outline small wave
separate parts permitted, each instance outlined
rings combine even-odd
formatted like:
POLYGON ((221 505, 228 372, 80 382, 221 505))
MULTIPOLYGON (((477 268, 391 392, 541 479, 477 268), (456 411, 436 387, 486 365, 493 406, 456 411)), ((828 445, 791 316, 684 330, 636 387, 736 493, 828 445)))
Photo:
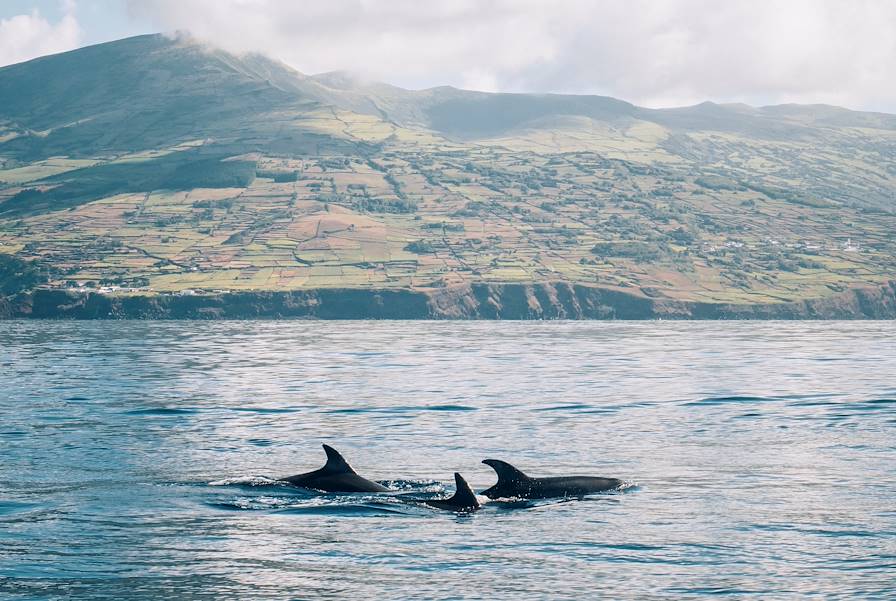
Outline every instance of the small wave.
POLYGON ((332 409, 323 412, 333 414, 383 413, 412 413, 428 411, 444 411, 448 412, 457 411, 474 411, 479 410, 475 407, 452 404, 444 405, 405 406, 387 407, 366 407, 354 408, 332 409))
POLYGON ((259 509, 248 502, 232 501, 224 501, 222 502, 207 502, 206 505, 212 508, 227 511, 251 511, 259 509))
POLYGON ((709 397, 683 403, 683 405, 688 406, 720 405, 736 403, 760 403, 777 401, 782 399, 774 397, 767 397, 743 395, 733 395, 729 396, 709 397))
POLYGON ((281 496, 263 495, 256 496, 244 496, 236 497, 226 500, 217 500, 207 501, 207 505, 221 509, 236 510, 267 510, 278 509, 296 504, 298 502, 309 502, 309 499, 292 495, 281 496))
POLYGON ((817 528, 815 529, 802 529, 799 531, 806 533, 821 536, 839 538, 839 537, 862 538, 888 538, 895 533, 884 530, 880 531, 856 530, 835 530, 829 529, 817 528))
POLYGON ((163 416, 187 415, 199 413, 197 409, 187 408, 164 407, 159 407, 155 408, 146 408, 127 411, 125 414, 132 415, 154 415, 163 416))
POLYGON ((896 404, 896 399, 884 398, 879 399, 873 399, 865 401, 866 404, 877 405, 887 405, 896 404))
POLYGON ((256 438, 252 438, 247 440, 248 443, 255 446, 264 447, 272 446, 274 444, 272 440, 266 439, 256 438))
POLYGON ((791 403, 791 406, 796 407, 825 407, 839 404, 834 401, 822 400, 816 401, 804 401, 791 403))
POLYGON ((206 506, 226 511, 258 511, 282 513, 322 515, 343 515, 401 513, 409 507, 414 507, 414 503, 409 503, 398 496, 381 496, 361 495, 345 493, 340 495, 317 495, 309 497, 290 495, 274 496, 270 495, 256 496, 240 496, 223 500, 217 499, 206 501, 206 506))
POLYGON ((565 405, 559 405, 547 407, 541 407, 533 409, 533 411, 540 412, 563 411, 577 411, 589 409, 593 409, 593 406, 588 404, 567 404, 565 405))
POLYGON ((601 494, 578 497, 554 497, 542 499, 529 499, 513 498, 490 500, 486 505, 494 508, 499 511, 539 510, 561 505, 600 500, 601 494))
POLYGON ((357 516, 400 514, 408 513, 406 505, 382 503, 356 504, 339 504, 298 505, 277 510, 278 514, 326 515, 357 516))
POLYGON ((265 414, 280 414, 301 412, 301 408, 294 408, 290 407, 284 408, 258 407, 234 407, 229 410, 240 412, 247 412, 265 414))
POLYGON ((896 533, 885 530, 873 531, 852 529, 846 528, 842 529, 810 527, 809 528, 796 524, 790 524, 775 523, 771 524, 753 524, 746 529, 756 529, 754 530, 796 532, 806 534, 825 537, 838 538, 844 537, 849 538, 886 538, 892 536, 896 533))
POLYGON ((263 476, 251 475, 253 476, 244 476, 228 478, 214 481, 208 483, 209 486, 233 486, 237 485, 242 486, 285 486, 284 482, 263 476))
POLYGON ((604 548, 620 550, 643 551, 663 551, 666 547, 655 545, 632 543, 602 543, 600 547, 604 548))
POLYGON ((869 415, 878 413, 891 414, 896 410, 896 399, 880 398, 882 399, 872 399, 861 401, 848 401, 828 404, 832 409, 836 409, 839 413, 833 413, 828 417, 853 418, 865 414, 869 415))
POLYGON ((618 492, 627 493, 636 492, 641 490, 641 486, 635 481, 627 481, 623 480, 623 483, 619 487, 608 492, 618 492))
POLYGON ((389 480, 379 481, 379 483, 393 491, 399 492, 403 491, 428 492, 441 493, 445 491, 445 487, 441 482, 432 480, 410 480, 399 479, 395 480, 389 480))
POLYGON ((40 506, 38 504, 13 501, 6 501, 0 500, 0 515, 7 515, 15 513, 25 512, 40 506))

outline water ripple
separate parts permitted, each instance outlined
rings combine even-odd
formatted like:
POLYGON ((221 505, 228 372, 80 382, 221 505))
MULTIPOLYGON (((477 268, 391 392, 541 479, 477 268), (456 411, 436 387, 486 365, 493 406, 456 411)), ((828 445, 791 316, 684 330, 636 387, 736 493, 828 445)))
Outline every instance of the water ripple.
POLYGON ((833 323, 752 322, 748 323, 90 322, 0 322, 0 598, 490 598, 687 598, 718 595, 765 598, 896 598, 896 514, 892 507, 896 492, 896 336, 891 322, 833 323), (460 470, 477 492, 495 484, 495 473, 479 461, 498 456, 537 476, 585 474, 620 477, 629 483, 626 491, 577 499, 488 501, 476 515, 462 516, 422 506, 415 499, 446 497, 454 491, 452 473, 460 470), (359 473, 393 489, 384 495, 327 495, 286 485, 272 477, 315 469, 325 462, 320 443, 335 445, 359 473))

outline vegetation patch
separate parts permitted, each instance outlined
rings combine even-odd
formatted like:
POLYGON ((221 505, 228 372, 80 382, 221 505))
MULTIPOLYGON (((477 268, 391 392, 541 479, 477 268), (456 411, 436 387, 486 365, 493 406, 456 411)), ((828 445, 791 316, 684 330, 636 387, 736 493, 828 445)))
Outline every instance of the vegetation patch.
POLYGON ((23 291, 32 289, 47 282, 51 271, 37 262, 24 260, 11 255, 0 253, 0 296, 8 296, 23 291))
POLYGON ((255 162, 242 160, 225 161, 223 156, 208 156, 191 151, 169 155, 146 161, 110 163, 75 170, 39 181, 40 187, 26 188, 0 204, 0 214, 32 214, 69 208, 118 194, 133 192, 147 192, 160 189, 183 190, 198 188, 223 188, 248 186, 255 177, 255 162))

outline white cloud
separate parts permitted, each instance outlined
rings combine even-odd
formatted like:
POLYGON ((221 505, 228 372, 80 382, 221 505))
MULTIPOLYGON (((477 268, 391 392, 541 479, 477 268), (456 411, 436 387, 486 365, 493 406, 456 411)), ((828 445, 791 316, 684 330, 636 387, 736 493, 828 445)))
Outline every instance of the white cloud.
POLYGON ((702 100, 759 102, 827 102, 862 108, 896 111, 896 85, 891 84, 896 67, 896 2, 886 0, 513 0, 309 0, 302 2, 269 0, 127 0, 131 14, 167 30, 184 29, 234 51, 259 50, 281 59, 306 73, 343 69, 411 88, 445 84, 511 91, 547 91, 607 94, 651 106, 694 103, 702 100))
POLYGON ((0 65, 13 64, 41 56, 70 50, 78 47, 81 43, 82 31, 74 14, 75 4, 72 0, 63 3, 64 14, 57 23, 51 23, 36 10, 28 14, 22 14, 0 20, 0 65))

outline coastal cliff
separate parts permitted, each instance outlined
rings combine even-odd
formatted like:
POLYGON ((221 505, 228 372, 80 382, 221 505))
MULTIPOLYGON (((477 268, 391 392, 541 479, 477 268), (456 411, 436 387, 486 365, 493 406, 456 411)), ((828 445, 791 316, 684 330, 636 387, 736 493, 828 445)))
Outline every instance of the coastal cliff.
POLYGON ((260 291, 202 295, 106 295, 94 292, 41 289, 0 300, 0 319, 34 318, 53 319, 444 319, 548 320, 555 319, 692 319, 705 320, 730 319, 896 319, 896 280, 879 286, 855 288, 824 297, 790 302, 759 304, 730 304, 697 302, 648 297, 639 291, 550 282, 533 284, 478 284, 425 290, 317 289, 294 291, 260 291))

